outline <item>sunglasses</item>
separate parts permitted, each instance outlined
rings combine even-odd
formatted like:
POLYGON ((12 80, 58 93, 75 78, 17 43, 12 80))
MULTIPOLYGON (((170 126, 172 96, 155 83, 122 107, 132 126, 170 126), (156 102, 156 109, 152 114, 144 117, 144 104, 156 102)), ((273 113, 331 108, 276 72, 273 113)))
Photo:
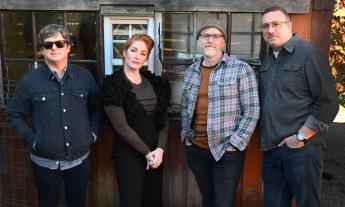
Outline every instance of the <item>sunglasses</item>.
POLYGON ((51 49, 53 46, 54 43, 57 48, 63 48, 67 42, 67 44, 69 43, 65 40, 57 40, 59 41, 51 42, 44 42, 41 44, 41 48, 42 47, 46 49, 51 49))

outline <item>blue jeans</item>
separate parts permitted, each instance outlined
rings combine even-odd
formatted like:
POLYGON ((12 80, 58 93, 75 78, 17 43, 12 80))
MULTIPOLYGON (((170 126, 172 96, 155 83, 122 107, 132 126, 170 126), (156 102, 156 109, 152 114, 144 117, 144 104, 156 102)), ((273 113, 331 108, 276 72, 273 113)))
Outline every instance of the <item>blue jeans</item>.
POLYGON ((68 207, 86 207, 86 200, 87 187, 89 179, 90 163, 90 158, 88 157, 79 165, 70 169, 64 170, 51 170, 47 168, 42 167, 32 162, 34 180, 37 188, 38 199, 39 203, 39 207, 58 207, 60 195, 61 185, 61 181, 65 182, 64 183, 66 200, 68 207))
POLYGON ((323 152, 321 144, 314 142, 308 142, 302 148, 292 149, 285 145, 269 151, 264 152, 262 168, 264 187, 264 207, 291 207, 292 198, 295 198, 297 207, 321 207, 321 184, 323 160, 322 156, 323 152))
POLYGON ((195 176, 202 196, 202 203, 204 207, 231 207, 235 206, 235 201, 238 182, 243 169, 244 156, 244 152, 237 151, 233 152, 226 152, 223 156, 219 161, 215 161, 209 149, 202 149, 196 146, 192 145, 193 146, 187 146, 187 158, 188 164, 195 176))

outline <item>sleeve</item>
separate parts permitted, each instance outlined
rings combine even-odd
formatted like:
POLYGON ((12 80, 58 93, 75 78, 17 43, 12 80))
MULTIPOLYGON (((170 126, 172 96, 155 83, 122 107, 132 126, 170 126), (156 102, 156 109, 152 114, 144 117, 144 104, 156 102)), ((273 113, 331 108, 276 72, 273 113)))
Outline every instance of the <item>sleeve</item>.
POLYGON ((113 127, 123 140, 130 144, 130 145, 143 154, 146 155, 150 152, 149 148, 138 135, 129 125, 126 120, 126 116, 124 111, 123 108, 113 105, 104 106, 105 112, 111 123, 113 127))
POLYGON ((185 143, 186 139, 188 140, 189 139, 188 134, 189 127, 188 124, 188 118, 189 120, 188 111, 188 93, 186 85, 187 85, 186 75, 188 68, 184 76, 184 82, 182 88, 181 107, 181 139, 182 143, 185 143))
POLYGON ((239 77, 239 84, 238 88, 239 92, 241 105, 243 114, 237 129, 231 134, 230 139, 230 144, 242 151, 246 148, 250 140, 252 134, 256 126, 257 122, 259 118, 260 111, 258 91, 256 76, 252 68, 247 64, 243 64, 239 77))
POLYGON ((169 125, 169 121, 167 113, 165 113, 164 118, 164 126, 161 130, 160 128, 159 134, 158 147, 163 148, 161 149, 165 150, 167 142, 168 134, 169 125))
POLYGON ((16 88, 15 92, 8 105, 5 111, 6 120, 10 127, 13 128, 19 138, 23 140, 24 144, 30 147, 32 147, 35 140, 35 135, 34 131, 26 119, 31 115, 31 101, 29 89, 29 85, 25 83, 24 77, 19 83, 16 88))
POLYGON ((339 107, 339 102, 337 93, 335 87, 335 81, 331 73, 331 70, 328 61, 327 57, 322 53, 321 49, 311 50, 307 55, 304 65, 306 78, 310 89, 310 91, 314 101, 313 110, 307 119, 304 125, 311 129, 316 130, 320 130, 322 131, 327 130, 328 126, 334 119, 338 111, 339 107))

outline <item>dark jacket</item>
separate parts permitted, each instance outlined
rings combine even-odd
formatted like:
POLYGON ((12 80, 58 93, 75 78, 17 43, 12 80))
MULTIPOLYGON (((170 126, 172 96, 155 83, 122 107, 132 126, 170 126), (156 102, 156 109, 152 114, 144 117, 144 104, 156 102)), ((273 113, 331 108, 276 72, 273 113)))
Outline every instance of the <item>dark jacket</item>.
MULTIPOLYGON (((157 97, 157 104, 152 114, 149 116, 142 105, 136 100, 135 94, 131 91, 132 87, 129 81, 125 77, 123 70, 115 71, 112 75, 106 77, 103 85, 104 105, 115 105, 123 108, 129 125, 148 146, 152 151, 157 147, 159 130, 164 127, 165 122, 164 117, 168 104, 169 106, 170 90, 169 82, 160 77, 155 75, 148 71, 142 71, 141 73, 151 84, 157 97)), ((113 154, 123 156, 132 155, 143 156, 141 154, 122 139, 115 139, 113 150, 113 154)))
MULTIPOLYGON (((261 146, 264 151, 275 148, 285 138, 295 133, 304 125, 316 131, 325 131, 328 125, 332 122, 338 111, 338 99, 335 84, 327 58, 319 48, 303 40, 296 35, 294 35, 283 48, 276 59, 272 53, 272 49, 270 49, 268 54, 264 60, 260 70, 260 75, 259 86, 261 110, 260 125, 260 130, 261 146)), ((313 138, 312 141, 321 141, 321 140, 313 138)))
POLYGON ((9 103, 6 110, 6 118, 8 123, 15 131, 18 137, 22 138, 25 144, 30 148, 32 153, 41 157, 56 160, 73 160, 78 158, 88 152, 90 146, 93 141, 93 133, 98 134, 103 114, 102 102, 100 92, 90 72, 71 64, 68 65, 62 85, 58 82, 46 64, 33 71, 25 75, 19 83, 14 94, 9 103), (31 123, 29 124, 27 120, 31 115, 31 123), (32 147, 35 141, 35 151, 32 147))

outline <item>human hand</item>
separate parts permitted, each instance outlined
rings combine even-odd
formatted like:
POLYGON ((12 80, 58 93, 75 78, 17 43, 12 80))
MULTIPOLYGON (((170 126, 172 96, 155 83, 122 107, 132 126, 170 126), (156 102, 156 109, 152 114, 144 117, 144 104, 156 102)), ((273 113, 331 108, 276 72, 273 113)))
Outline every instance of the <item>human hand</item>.
POLYGON ((296 135, 292 135, 286 138, 281 142, 277 145, 280 147, 284 145, 285 144, 290 148, 299 148, 304 146, 304 142, 300 141, 298 141, 296 135))
POLYGON ((155 150, 150 153, 149 154, 150 158, 152 158, 150 163, 149 161, 150 168, 154 168, 152 169, 158 168, 161 164, 163 160, 163 158, 164 150, 161 148, 156 148, 155 150))

